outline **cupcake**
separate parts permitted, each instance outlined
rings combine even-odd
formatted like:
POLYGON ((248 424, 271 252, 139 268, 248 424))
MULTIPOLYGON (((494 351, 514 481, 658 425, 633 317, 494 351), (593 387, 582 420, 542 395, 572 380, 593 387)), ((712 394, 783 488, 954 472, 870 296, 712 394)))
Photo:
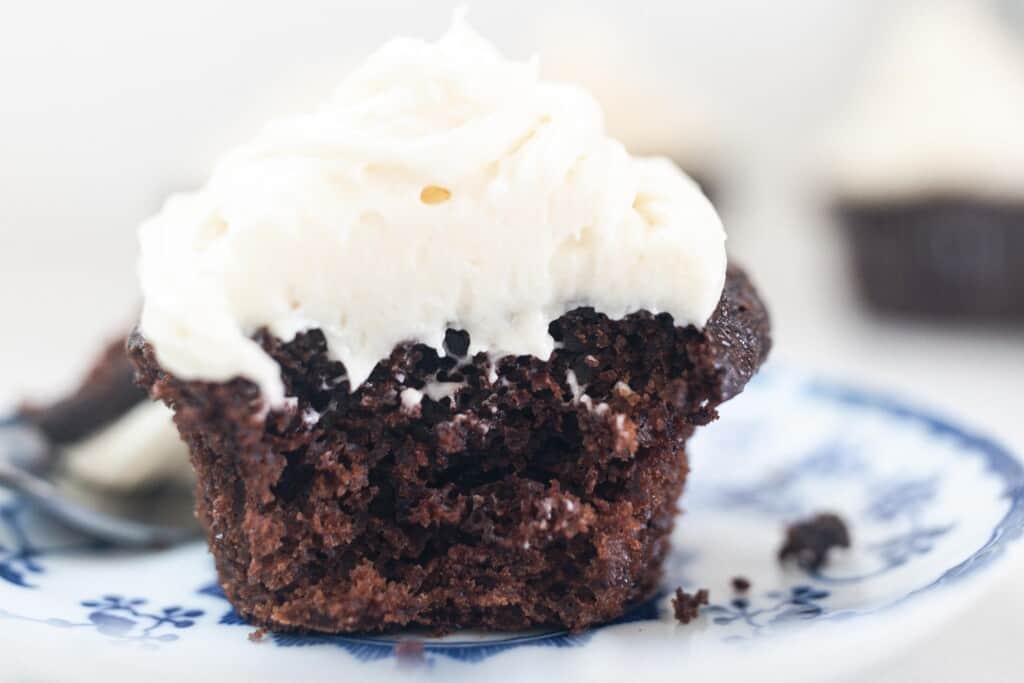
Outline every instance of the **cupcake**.
POLYGON ((440 632, 458 628, 517 629, 549 624, 578 629, 616 618, 655 590, 687 471, 686 441, 696 427, 717 418, 716 406, 740 392, 768 354, 769 332, 765 309, 744 273, 727 265, 722 224, 699 188, 667 160, 635 158, 604 132, 599 106, 581 90, 541 81, 535 63, 508 61, 459 19, 438 43, 398 38, 368 57, 319 111, 271 124, 256 139, 227 155, 201 190, 174 198, 140 229, 143 313, 128 348, 142 384, 171 407, 198 474, 197 507, 226 597, 249 622, 268 629, 325 632, 382 631, 417 626, 440 632))
POLYGON ((71 478, 92 487, 124 493, 141 492, 171 484, 192 484, 192 474, 188 464, 188 451, 173 424, 170 410, 163 404, 149 401, 145 391, 134 383, 134 369, 127 356, 125 339, 123 335, 104 349, 78 387, 68 395, 48 405, 27 405, 20 410, 20 418, 37 428, 48 443, 60 449, 61 464, 71 478))
POLYGON ((603 21, 592 12, 549 15, 541 38, 541 57, 542 77, 575 84, 584 88, 597 100, 604 113, 606 129, 612 137, 622 142, 633 155, 668 157, 698 182, 704 192, 713 198, 718 184, 716 160, 721 150, 707 99, 687 86, 687 77, 678 67, 667 73, 660 61, 647 53, 642 38, 625 33, 622 28, 603 21))
POLYGON ((977 319, 1024 319, 1024 104, 1024 39, 998 20, 985 3, 949 0, 918 4, 894 26, 857 99, 829 140, 827 173, 836 210, 852 243, 853 263, 867 302, 888 311, 977 319))

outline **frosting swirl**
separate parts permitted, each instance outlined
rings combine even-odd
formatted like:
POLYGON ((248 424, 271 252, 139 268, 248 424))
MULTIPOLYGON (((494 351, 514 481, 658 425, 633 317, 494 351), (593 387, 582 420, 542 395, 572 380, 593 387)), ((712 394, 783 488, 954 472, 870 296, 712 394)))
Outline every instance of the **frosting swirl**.
POLYGON ((272 406, 285 398, 278 367, 250 337, 262 326, 287 341, 300 331, 317 328, 325 334, 330 355, 343 362, 354 390, 397 343, 413 340, 440 348, 447 327, 467 329, 475 351, 548 357, 553 347, 547 323, 578 305, 589 305, 615 318, 640 309, 673 314, 677 325, 704 324, 718 303, 726 274, 725 233, 714 209, 693 182, 667 160, 634 158, 604 133, 601 110, 590 96, 575 87, 539 81, 537 63, 508 61, 459 18, 436 44, 401 38, 384 45, 342 83, 334 97, 319 111, 270 124, 256 139, 227 155, 200 191, 172 197, 159 214, 142 225, 140 274, 144 298, 141 329, 165 369, 182 378, 221 381, 240 376, 256 381, 272 406))

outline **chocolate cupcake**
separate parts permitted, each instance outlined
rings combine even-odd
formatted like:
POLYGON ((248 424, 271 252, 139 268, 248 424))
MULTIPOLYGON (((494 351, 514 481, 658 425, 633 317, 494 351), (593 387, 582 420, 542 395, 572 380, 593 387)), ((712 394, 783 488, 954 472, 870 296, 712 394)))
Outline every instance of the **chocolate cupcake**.
POLYGON ((882 310, 957 318, 1024 320, 1024 134, 1024 40, 999 21, 986 4, 953 0, 939 3, 920 3, 897 23, 858 100, 830 140, 828 173, 836 211, 852 245, 853 264, 867 302, 882 310))
POLYGON ((438 43, 396 39, 371 56, 320 111, 270 125, 258 138, 227 156, 201 191, 175 198, 141 229, 143 315, 128 348, 142 384, 172 408, 198 474, 197 507, 225 594, 240 614, 265 629, 328 632, 377 631, 419 626, 440 632, 458 628, 518 629, 545 624, 577 629, 616 618, 655 590, 688 469, 685 444, 696 427, 717 418, 716 406, 740 392, 764 360, 770 345, 766 310, 742 271, 727 267, 721 222, 697 186, 669 162, 637 159, 604 133, 599 107, 585 92, 538 80, 535 65, 507 61, 459 19, 438 43))

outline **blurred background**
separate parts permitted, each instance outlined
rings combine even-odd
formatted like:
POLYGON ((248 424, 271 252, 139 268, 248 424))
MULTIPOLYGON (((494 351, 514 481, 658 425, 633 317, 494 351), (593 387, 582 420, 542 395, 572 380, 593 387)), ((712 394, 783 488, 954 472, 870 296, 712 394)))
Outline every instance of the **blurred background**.
MULTIPOLYGON (((458 5, 468 4, 470 21, 512 57, 540 54, 545 74, 582 81, 605 101, 612 130, 638 151, 669 154, 707 185, 726 222, 733 258, 747 265, 772 307, 777 345, 773 360, 904 396, 969 422, 1024 452, 1024 326, 1011 315, 927 315, 879 310, 863 302, 845 230, 834 209, 847 198, 835 184, 828 149, 836 122, 848 117, 872 60, 901 41, 891 32, 913 12, 931 12, 947 0, 673 0, 637 2, 504 1, 182 0, 172 3, 38 0, 0 5, 0 300, 3 312, 0 403, 52 396, 69 386, 91 361, 91 351, 130 325, 139 301, 135 277, 135 228, 170 192, 199 186, 219 154, 252 135, 268 117, 309 109, 326 96, 350 67, 392 34, 439 37, 458 5)), ((1024 591, 1009 581, 936 640, 871 674, 870 680, 978 680, 978 660, 995 681, 1019 672, 1018 640, 1024 591)), ((968 3, 1022 49, 998 49, 985 59, 1012 61, 1024 54, 1024 0, 952 0, 968 3)), ((1024 158, 1024 101, 1011 98, 1024 90, 1024 56, 991 71, 1020 82, 999 83, 978 72, 978 82, 1007 97, 1005 114, 1020 113, 1018 134, 1000 137, 1009 163, 1024 158)), ((946 186, 942 191, 983 209, 994 206, 1024 233, 1024 191, 1017 197, 946 186)), ((857 194, 857 205, 884 209, 892 203, 857 194)), ((1017 274, 1024 281, 1024 253, 1016 253, 1017 274)), ((987 112, 968 112, 984 130, 987 112)), ((935 194, 927 187, 910 204, 935 194)))

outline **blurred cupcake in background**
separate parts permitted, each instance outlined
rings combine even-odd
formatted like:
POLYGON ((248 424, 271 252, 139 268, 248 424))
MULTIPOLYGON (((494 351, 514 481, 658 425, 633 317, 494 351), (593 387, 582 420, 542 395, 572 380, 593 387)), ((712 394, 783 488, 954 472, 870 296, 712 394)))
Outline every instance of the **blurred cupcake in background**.
POLYGON ((715 161, 720 153, 712 122, 714 118, 709 103, 696 93, 688 91, 685 77, 668 69, 647 51, 641 38, 627 34, 608 19, 593 12, 548 15, 543 22, 540 37, 540 68, 543 77, 550 80, 576 83, 589 91, 600 103, 604 110, 606 127, 611 136, 623 142, 632 154, 644 156, 661 156, 670 158, 698 183, 711 199, 720 188, 715 161))
POLYGON ((976 0, 944 0, 916 3, 891 27, 853 104, 828 139, 825 171, 831 197, 851 243, 855 270, 867 302, 882 310, 954 318, 993 319, 1024 319, 1024 38, 997 12, 995 4, 976 0))

